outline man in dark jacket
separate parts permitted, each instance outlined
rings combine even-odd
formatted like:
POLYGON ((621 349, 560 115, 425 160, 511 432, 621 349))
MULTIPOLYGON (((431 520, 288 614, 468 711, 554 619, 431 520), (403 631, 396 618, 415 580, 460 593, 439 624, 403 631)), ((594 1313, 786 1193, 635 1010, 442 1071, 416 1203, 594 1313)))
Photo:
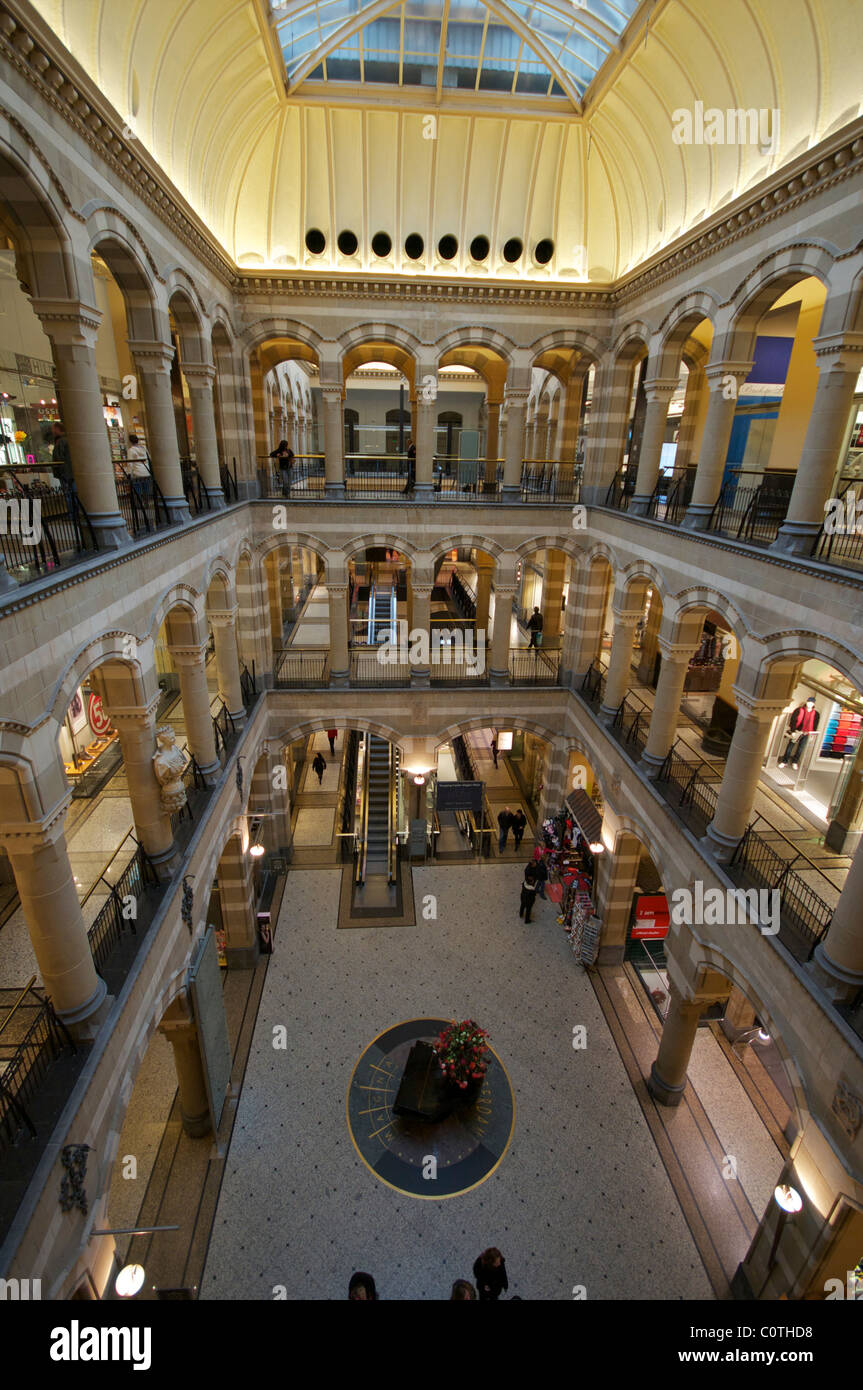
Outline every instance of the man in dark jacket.
POLYGON ((816 708, 814 696, 809 696, 806 701, 793 711, 788 721, 786 747, 777 765, 781 769, 790 761, 793 769, 797 770, 802 759, 809 736, 817 731, 820 721, 820 714, 816 708))
POLYGON ((503 810, 499 813, 497 818, 499 829, 499 852, 502 853, 506 845, 509 831, 512 827, 513 823, 513 816, 510 808, 506 805, 503 810))
POLYGON ((539 608, 535 607, 532 615, 527 624, 527 628, 531 635, 529 645, 530 648, 535 648, 541 646, 542 641, 543 621, 543 617, 539 608))
POLYGON ((318 777, 319 785, 322 784, 323 775, 327 765, 319 750, 314 757, 312 764, 312 768, 318 777))
POLYGON ((527 819, 521 807, 519 807, 512 819, 512 829, 515 849, 519 850, 527 823, 527 819))
POLYGON ((498 1299, 501 1292, 508 1290, 508 1280, 504 1258, 497 1248, 488 1248, 475 1262, 473 1270, 480 1301, 493 1301, 498 1299))

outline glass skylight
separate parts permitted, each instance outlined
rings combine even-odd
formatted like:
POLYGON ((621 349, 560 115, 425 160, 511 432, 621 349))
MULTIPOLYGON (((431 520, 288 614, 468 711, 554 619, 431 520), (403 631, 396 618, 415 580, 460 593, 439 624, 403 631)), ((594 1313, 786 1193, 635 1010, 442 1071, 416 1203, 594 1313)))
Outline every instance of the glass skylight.
POLYGON ((494 0, 493 9, 480 0, 405 0, 388 6, 387 0, 289 0, 279 5, 270 0, 271 13, 292 92, 304 82, 378 83, 405 87, 518 93, 545 96, 566 96, 579 101, 636 9, 640 0, 494 0))

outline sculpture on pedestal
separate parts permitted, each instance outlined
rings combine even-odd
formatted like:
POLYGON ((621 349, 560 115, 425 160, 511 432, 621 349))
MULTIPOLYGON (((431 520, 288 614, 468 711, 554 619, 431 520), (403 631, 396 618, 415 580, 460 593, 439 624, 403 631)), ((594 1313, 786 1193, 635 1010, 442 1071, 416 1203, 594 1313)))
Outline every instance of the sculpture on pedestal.
POLYGON ((155 776, 160 786, 160 799, 162 807, 169 814, 181 809, 186 804, 187 794, 182 779, 185 768, 185 760, 181 751, 177 748, 175 732, 171 726, 165 725, 156 730, 157 747, 152 759, 155 776))

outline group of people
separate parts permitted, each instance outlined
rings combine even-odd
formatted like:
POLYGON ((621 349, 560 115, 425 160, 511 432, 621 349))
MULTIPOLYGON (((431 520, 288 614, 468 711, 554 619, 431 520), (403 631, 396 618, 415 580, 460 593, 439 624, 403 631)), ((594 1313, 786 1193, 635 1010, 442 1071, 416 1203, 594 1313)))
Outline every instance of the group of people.
MULTIPOLYGON (((505 1261, 500 1251, 494 1247, 489 1247, 477 1258, 473 1266, 474 1284, 465 1279, 458 1279, 453 1283, 449 1301, 495 1301, 509 1288, 505 1261)), ((374 1278, 368 1272, 358 1271, 352 1275, 349 1284, 348 1298, 352 1301, 379 1301, 374 1278)))
POLYGON ((499 830, 499 852, 502 853, 506 846, 509 833, 512 829, 514 846, 518 852, 527 824, 527 819, 521 807, 514 813, 507 804, 498 815, 497 819, 499 830))

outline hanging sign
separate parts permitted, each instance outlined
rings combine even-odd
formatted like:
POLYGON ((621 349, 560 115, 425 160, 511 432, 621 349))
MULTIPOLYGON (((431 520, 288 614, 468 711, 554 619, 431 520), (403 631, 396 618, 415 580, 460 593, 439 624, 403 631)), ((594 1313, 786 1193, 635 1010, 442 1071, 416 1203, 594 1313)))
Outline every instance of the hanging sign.
POLYGON ((667 935, 670 920, 667 900, 664 895, 641 895, 636 906, 635 920, 631 933, 632 939, 662 939, 667 935))

